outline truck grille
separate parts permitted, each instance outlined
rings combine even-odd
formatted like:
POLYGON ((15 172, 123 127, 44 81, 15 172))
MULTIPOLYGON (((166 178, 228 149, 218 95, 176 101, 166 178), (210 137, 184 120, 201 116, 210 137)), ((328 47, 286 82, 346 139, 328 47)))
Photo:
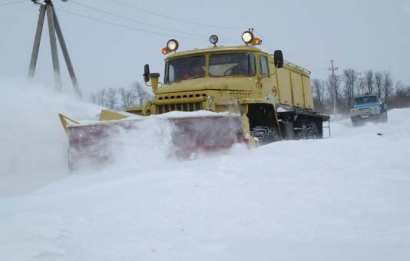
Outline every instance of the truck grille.
POLYGON ((201 102, 196 102, 198 103, 191 103, 177 104, 157 105, 156 106, 156 111, 158 114, 165 113, 172 111, 197 111, 202 109, 201 102))
POLYGON ((368 108, 361 108, 363 109, 359 109, 358 112, 359 115, 371 114, 371 110, 368 108))

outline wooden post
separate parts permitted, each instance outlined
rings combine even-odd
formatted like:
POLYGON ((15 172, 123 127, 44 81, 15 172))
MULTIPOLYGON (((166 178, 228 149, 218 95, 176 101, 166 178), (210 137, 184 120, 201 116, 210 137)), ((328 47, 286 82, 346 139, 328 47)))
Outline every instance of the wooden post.
POLYGON ((46 10, 47 14, 49 31, 50 41, 51 50, 53 66, 54 75, 56 87, 58 91, 62 91, 62 85, 60 69, 59 63, 57 46, 56 41, 56 37, 54 24, 54 20, 53 9, 51 1, 46 1, 46 10))
POLYGON ((69 73, 73 86, 75 92, 78 96, 82 97, 82 96, 75 73, 69 54, 64 38, 62 32, 61 28, 59 24, 57 16, 53 6, 48 7, 51 8, 53 12, 54 23, 56 32, 64 57, 69 73))
POLYGON ((45 6, 40 6, 40 11, 38 23, 33 47, 28 76, 29 78, 33 78, 35 73, 38 57, 41 40, 41 39, 43 28, 45 18, 46 8, 45 6))

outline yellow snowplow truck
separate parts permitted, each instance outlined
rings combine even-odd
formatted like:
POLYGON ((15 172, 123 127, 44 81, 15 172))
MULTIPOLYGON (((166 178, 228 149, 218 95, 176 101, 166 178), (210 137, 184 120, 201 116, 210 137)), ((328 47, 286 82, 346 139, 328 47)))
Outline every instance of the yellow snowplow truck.
POLYGON ((178 52, 178 42, 172 38, 161 52, 166 55, 163 83, 159 83, 160 73, 150 73, 149 65, 144 65, 144 81, 151 86, 156 98, 147 102, 141 107, 128 107, 125 112, 102 111, 100 121, 96 123, 79 124, 60 114, 60 119, 69 136, 70 151, 69 156, 72 167, 84 158, 91 157, 99 161, 109 159, 109 154, 104 146, 95 151, 92 146, 106 142, 116 133, 116 129, 128 130, 137 128, 144 117, 132 117, 132 115, 151 116, 161 114, 161 119, 168 121, 173 127, 172 133, 173 155, 185 157, 193 152, 214 150, 228 148, 237 143, 245 143, 252 147, 284 139, 323 138, 323 122, 328 121, 330 116, 315 112, 312 95, 309 71, 284 60, 282 51, 275 51, 273 55, 255 47, 263 42, 255 37, 252 31, 245 31, 241 37, 245 44, 241 46, 227 47, 217 46, 218 37, 214 35, 210 37, 210 41, 214 46, 210 48, 178 52))

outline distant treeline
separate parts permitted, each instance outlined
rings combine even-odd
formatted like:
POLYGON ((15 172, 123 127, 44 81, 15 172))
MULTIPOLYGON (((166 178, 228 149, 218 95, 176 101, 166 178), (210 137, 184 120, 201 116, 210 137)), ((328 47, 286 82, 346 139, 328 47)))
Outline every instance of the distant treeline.
POLYGON ((137 82, 133 82, 129 87, 125 88, 124 87, 118 88, 112 88, 104 89, 98 92, 91 94, 91 101, 96 104, 114 110, 123 110, 130 106, 143 106, 144 102, 153 98, 152 90, 147 87, 143 86, 137 82))
MULTIPOLYGON (((410 85, 406 85, 399 81, 395 82, 390 73, 386 71, 382 72, 374 71, 370 70, 363 73, 355 71, 354 69, 345 69, 342 75, 329 76, 327 80, 315 79, 312 80, 312 89, 314 98, 315 110, 321 112, 330 114, 333 113, 333 97, 336 97, 337 112, 343 114, 348 114, 353 105, 355 96, 366 94, 377 94, 383 101, 387 103, 389 109, 398 108, 410 107, 410 85)), ((101 106, 116 110, 123 110, 129 106, 142 106, 145 101, 153 99, 153 94, 150 88, 144 86, 137 82, 133 82, 128 88, 112 88, 104 89, 96 93, 91 93, 91 101, 101 106)))
POLYGON ((410 107, 410 85, 406 85, 399 81, 395 82, 390 73, 386 71, 382 72, 369 70, 363 73, 355 71, 354 69, 345 69, 342 75, 329 76, 327 80, 313 79, 312 82, 312 89, 314 97, 315 109, 317 111, 330 114, 333 113, 333 106, 334 96, 336 99, 336 105, 338 113, 344 114, 348 114, 354 103, 354 97, 363 94, 375 94, 379 96, 381 100, 387 103, 389 109, 398 108, 410 107))

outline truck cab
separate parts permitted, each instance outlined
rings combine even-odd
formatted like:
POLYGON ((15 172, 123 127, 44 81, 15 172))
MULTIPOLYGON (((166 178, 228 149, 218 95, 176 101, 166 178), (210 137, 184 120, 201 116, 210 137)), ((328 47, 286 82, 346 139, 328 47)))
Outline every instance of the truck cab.
POLYGON ((381 101, 377 95, 366 94, 364 95, 358 96, 354 98, 354 105, 351 111, 351 119, 353 126, 357 126, 362 124, 365 122, 387 122, 388 120, 387 109, 387 105, 381 101))

